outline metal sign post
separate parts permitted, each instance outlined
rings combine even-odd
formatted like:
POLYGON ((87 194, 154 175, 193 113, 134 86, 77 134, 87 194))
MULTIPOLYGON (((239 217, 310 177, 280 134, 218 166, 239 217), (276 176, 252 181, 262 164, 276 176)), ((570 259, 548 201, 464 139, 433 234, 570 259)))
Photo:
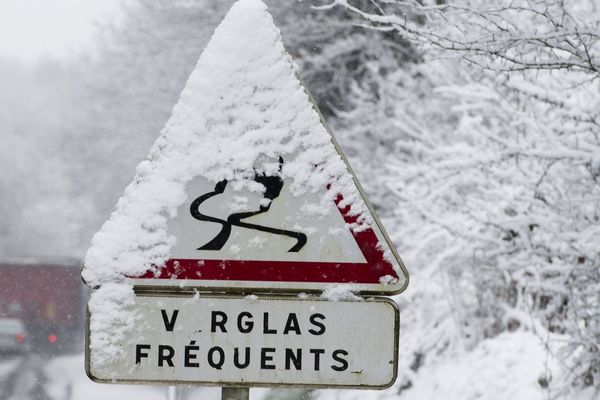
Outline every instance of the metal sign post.
POLYGON ((249 400, 249 388, 242 388, 226 387, 222 388, 221 400, 249 400))
POLYGON ((177 387, 175 386, 168 386, 167 391, 167 400, 177 400, 177 387))

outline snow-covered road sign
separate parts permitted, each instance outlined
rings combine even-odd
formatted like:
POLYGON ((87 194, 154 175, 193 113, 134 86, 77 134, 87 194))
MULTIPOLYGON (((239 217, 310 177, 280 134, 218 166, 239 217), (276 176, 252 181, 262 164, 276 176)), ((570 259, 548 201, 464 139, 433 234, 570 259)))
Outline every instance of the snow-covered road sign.
POLYGON ((396 378, 398 345, 398 310, 392 300, 330 301, 303 296, 299 292, 325 291, 325 297, 356 298, 348 292, 395 294, 407 287, 408 274, 379 221, 374 215, 340 149, 302 83, 265 6, 260 0, 241 0, 235 3, 212 37, 194 69, 167 124, 106 223, 94 237, 82 270, 82 278, 94 289, 88 304, 86 363, 89 377, 100 382, 225 385, 230 386, 291 386, 385 388, 392 384, 396 378), (231 297, 221 293, 242 292, 283 292, 287 297, 231 297))
POLYGON ((385 388, 392 384, 397 374, 398 333, 399 315, 395 303, 387 299, 376 299, 354 302, 338 302, 290 297, 243 297, 213 296, 207 297, 191 295, 187 297, 173 296, 137 296, 135 303, 127 307, 136 317, 136 329, 121 339, 121 351, 99 366, 91 363, 93 347, 86 346, 86 371, 94 381, 116 383, 177 384, 252 386, 298 386, 372 388, 385 388))
POLYGON ((191 287, 220 291, 319 291, 341 283, 358 292, 390 294, 402 291, 408 283, 408 275, 384 230, 368 205, 358 183, 318 110, 298 78, 296 68, 283 46, 281 37, 263 3, 256 0, 244 0, 235 4, 215 32, 193 71, 169 120, 146 160, 139 165, 134 179, 118 202, 116 210, 93 239, 82 274, 92 288, 129 276, 140 287, 156 286, 174 288, 191 287))

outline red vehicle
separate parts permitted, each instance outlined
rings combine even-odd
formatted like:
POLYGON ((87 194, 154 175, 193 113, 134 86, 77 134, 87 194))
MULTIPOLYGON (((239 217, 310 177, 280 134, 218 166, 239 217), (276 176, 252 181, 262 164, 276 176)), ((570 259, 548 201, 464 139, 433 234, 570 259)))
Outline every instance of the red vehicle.
POLYGON ((84 292, 80 274, 80 260, 65 258, 19 258, 17 259, 0 259, 0 318, 19 320, 24 324, 27 337, 20 339, 29 350, 34 352, 76 350, 81 341, 83 328, 84 292))

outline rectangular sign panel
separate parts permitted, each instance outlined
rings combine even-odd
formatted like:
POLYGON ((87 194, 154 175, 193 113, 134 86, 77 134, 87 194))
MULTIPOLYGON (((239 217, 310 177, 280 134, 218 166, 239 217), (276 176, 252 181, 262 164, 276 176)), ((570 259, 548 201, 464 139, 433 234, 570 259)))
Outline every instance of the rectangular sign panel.
POLYGON ((138 322, 134 330, 123 336, 120 354, 99 366, 94 364, 94 354, 90 352, 90 318, 93 325, 95 315, 87 315, 86 371, 94 381, 112 383, 179 384, 226 386, 260 386, 382 388, 392 386, 397 374, 397 360, 399 313, 395 303, 388 299, 379 298, 362 301, 331 301, 309 298, 287 297, 258 297, 149 295, 138 295, 132 308, 138 322))

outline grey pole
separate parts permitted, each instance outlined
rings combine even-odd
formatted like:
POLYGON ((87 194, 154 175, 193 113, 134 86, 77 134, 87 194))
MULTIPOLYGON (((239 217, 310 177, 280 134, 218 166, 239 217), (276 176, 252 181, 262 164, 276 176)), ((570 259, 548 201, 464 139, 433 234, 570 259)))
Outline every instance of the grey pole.
POLYGON ((168 386, 167 391, 167 399, 170 400, 177 400, 177 387, 175 386, 168 386))
POLYGON ((222 393, 221 400, 249 400, 249 388, 222 387, 222 393))

